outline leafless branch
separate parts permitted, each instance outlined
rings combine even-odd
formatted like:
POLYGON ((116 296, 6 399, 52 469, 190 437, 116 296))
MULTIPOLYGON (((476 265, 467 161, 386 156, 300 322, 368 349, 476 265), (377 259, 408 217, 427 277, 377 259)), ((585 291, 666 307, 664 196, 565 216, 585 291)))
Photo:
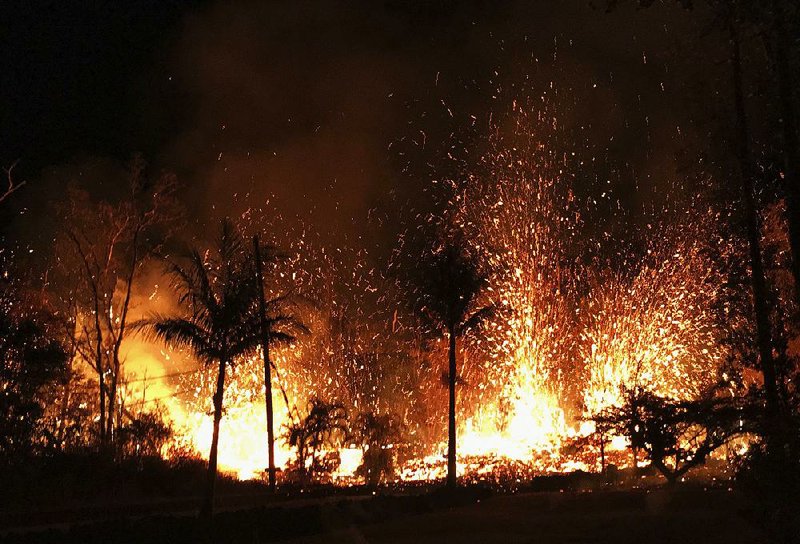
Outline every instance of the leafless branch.
POLYGON ((0 203, 4 202, 4 201, 20 188, 26 184, 26 180, 18 183, 14 182, 13 177, 13 170, 19 161, 15 161, 10 167, 4 169, 6 173, 8 186, 4 193, 0 194, 0 203))

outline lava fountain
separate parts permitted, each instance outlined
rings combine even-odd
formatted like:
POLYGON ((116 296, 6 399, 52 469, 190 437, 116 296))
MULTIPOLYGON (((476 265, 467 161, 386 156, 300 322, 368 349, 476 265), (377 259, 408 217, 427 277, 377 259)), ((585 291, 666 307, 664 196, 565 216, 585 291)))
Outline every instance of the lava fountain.
MULTIPOLYGON (((571 183, 569 155, 555 153, 545 140, 536 137, 529 119, 517 107, 506 131, 495 128, 479 161, 448 184, 447 211, 440 219, 448 229, 458 229, 491 278, 483 297, 500 309, 490 323, 463 342, 458 399, 460 472, 478 474, 494 470, 498 463, 519 463, 534 472, 559 471, 595 466, 567 455, 562 446, 569 440, 595 431, 586 418, 620 401, 622 388, 634 385, 674 398, 691 398, 716 378, 719 365, 726 357, 720 320, 715 311, 726 281, 714 254, 729 251, 732 243, 709 235, 721 218, 710 211, 691 211, 672 227, 644 229, 646 251, 599 259, 602 240, 588 235, 584 223, 586 203, 578 202, 571 183)), ((274 388, 277 430, 299 416, 296 408, 315 396, 344 401, 355 409, 369 406, 381 376, 369 376, 369 392, 348 391, 342 370, 376 373, 380 368, 367 368, 354 354, 379 351, 399 320, 397 310, 381 336, 367 316, 353 326, 356 346, 349 350, 342 348, 342 338, 330 333, 338 297, 335 287, 328 286, 325 298, 331 307, 325 316, 311 315, 308 324, 315 334, 278 358, 274 388)), ((262 362, 257 357, 238 362, 226 392, 220 444, 220 465, 246 479, 262 473, 266 464, 266 429, 262 362)), ((210 442, 211 375, 198 371, 173 383, 181 398, 169 399, 168 408, 184 442, 204 456, 210 442)), ((429 479, 443 477, 445 444, 435 438, 426 451, 399 468, 400 479, 429 479)), ((410 383, 408 404, 433 403, 431 384, 410 383)), ((351 480, 361 452, 351 449, 341 453, 343 463, 335 477, 351 480)), ((294 453, 279 439, 276 449, 278 467, 286 467, 294 453)), ((301 254, 300 274, 309 274, 308 256, 301 254)), ((429 380, 439 370, 406 374, 429 380)), ((621 440, 613 440, 614 447, 625 447, 621 440)), ((349 283, 364 286, 362 277, 349 283)), ((391 408, 391 400, 376 400, 391 408)), ((416 364, 413 356, 402 364, 416 364)))

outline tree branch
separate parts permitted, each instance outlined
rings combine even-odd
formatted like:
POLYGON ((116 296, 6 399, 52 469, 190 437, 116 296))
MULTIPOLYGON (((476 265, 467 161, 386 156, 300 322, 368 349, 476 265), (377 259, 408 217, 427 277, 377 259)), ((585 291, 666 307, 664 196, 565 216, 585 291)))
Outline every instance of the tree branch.
POLYGON ((15 161, 10 167, 3 169, 6 173, 8 186, 4 193, 0 195, 0 203, 4 202, 10 196, 19 189, 26 184, 26 180, 18 183, 14 182, 13 177, 13 170, 19 161, 15 161))

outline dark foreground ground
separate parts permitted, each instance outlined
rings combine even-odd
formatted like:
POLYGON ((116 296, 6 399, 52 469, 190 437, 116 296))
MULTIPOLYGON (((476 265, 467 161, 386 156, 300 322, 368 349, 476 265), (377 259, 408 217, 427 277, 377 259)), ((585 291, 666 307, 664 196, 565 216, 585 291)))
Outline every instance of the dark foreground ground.
POLYGON ((441 492, 396 496, 331 498, 219 512, 212 525, 206 525, 187 515, 152 516, 120 519, 6 535, 0 541, 40 543, 94 542, 101 543, 211 542, 218 543, 299 542, 318 543, 471 543, 678 543, 729 544, 770 542, 745 501, 736 494, 725 490, 704 490, 701 486, 674 489, 578 492, 550 492, 499 494, 480 489, 465 489, 454 495, 441 492))
POLYGON ((670 494, 663 491, 649 492, 539 493, 498 496, 465 507, 448 509, 407 518, 346 529, 288 541, 314 543, 545 543, 549 544, 574 543, 680 543, 728 544, 769 542, 764 533, 751 522, 740 500, 731 493, 720 491, 701 493, 694 492, 670 494))

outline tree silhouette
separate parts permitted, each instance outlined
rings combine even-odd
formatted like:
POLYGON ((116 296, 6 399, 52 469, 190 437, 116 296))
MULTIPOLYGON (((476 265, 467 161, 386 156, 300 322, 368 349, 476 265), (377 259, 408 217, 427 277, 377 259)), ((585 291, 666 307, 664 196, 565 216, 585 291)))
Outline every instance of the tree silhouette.
MULTIPOLYGON (((790 0, 770 0, 763 2, 754 2, 746 0, 705 0, 706 4, 710 7, 723 26, 728 27, 735 47, 740 49, 739 34, 748 33, 760 35, 763 52, 771 63, 770 67, 775 79, 775 97, 780 114, 779 126, 776 131, 780 133, 780 145, 783 161, 783 174, 786 202, 786 217, 789 229, 789 240, 793 253, 792 273, 795 278, 795 298, 800 304, 800 187, 800 149, 797 122, 797 97, 796 93, 797 53, 796 36, 800 28, 800 11, 797 7, 797 3, 790 0), (733 29, 729 27, 742 27, 733 29)), ((677 0, 685 9, 693 9, 694 0, 677 0)), ((620 0, 607 0, 607 10, 612 11, 620 0)), ((638 0, 639 7, 649 7, 655 0, 638 0)))
MULTIPOLYGON (((797 147, 797 135, 790 52, 790 30, 797 28, 796 9, 784 0, 771 0, 767 2, 753 2, 738 0, 705 0, 713 15, 715 23, 727 35, 730 46, 730 76, 732 100, 732 151, 739 165, 732 177, 738 185, 749 255, 750 276, 758 358, 764 381, 767 414, 765 432, 780 445, 784 416, 780 400, 785 384, 780 382, 775 358, 776 338, 770 322, 769 286, 766 278, 762 248, 762 211, 759 206, 758 189, 755 184, 757 170, 754 162, 751 127, 748 113, 746 79, 744 57, 744 44, 750 34, 759 34, 763 39, 764 53, 773 60, 781 115, 780 128, 784 167, 783 175, 786 194, 786 215, 790 245, 792 250, 792 272, 795 278, 795 299, 800 300, 800 191, 797 187, 800 156, 797 147)), ((620 0, 606 0, 607 11, 614 11, 620 0)), ((677 0, 685 9, 693 9, 695 2, 691 0, 677 0)), ((637 0, 638 6, 646 8, 654 4, 654 0, 637 0)))
POLYGON ((135 157, 127 173, 127 193, 120 199, 95 201, 87 192, 70 186, 67 199, 57 207, 61 233, 57 261, 67 289, 63 302, 75 312, 76 352, 97 373, 99 400, 99 439, 104 446, 113 442, 115 431, 123 416, 118 391, 123 372, 122 347, 130 331, 129 325, 134 288, 144 262, 157 251, 180 216, 178 204, 174 197, 177 186, 174 176, 165 174, 149 180, 143 159, 135 157))
POLYGON ((274 415, 273 411, 271 369, 274 365, 270 357, 271 348, 274 344, 285 345, 293 343, 299 333, 309 333, 308 328, 288 311, 288 296, 280 296, 267 301, 264 294, 264 284, 263 265, 267 262, 273 261, 277 255, 273 246, 267 246, 263 251, 257 235, 253 237, 253 252, 258 299, 258 322, 264 367, 265 385, 265 399, 268 433, 268 477, 270 489, 274 493, 276 485, 276 476, 274 446, 274 415))
POLYGON ((698 399, 685 401, 664 398, 639 388, 633 388, 626 391, 623 406, 607 408, 594 418, 596 424, 612 434, 628 437, 632 448, 644 451, 651 462, 664 476, 671 485, 693 468, 704 463, 710 454, 736 436, 752 431, 752 419, 745 407, 737 405, 730 397, 717 395, 713 387, 698 399))
POLYGON ((369 486, 375 486, 384 480, 392 478, 395 470, 394 463, 394 446, 401 438, 401 427, 398 421, 390 414, 379 415, 373 412, 363 412, 356 418, 353 429, 356 440, 360 443, 362 450, 362 463, 358 468, 356 474, 363 477, 369 486))
POLYGON ((449 387, 447 486, 456 487, 456 392, 457 370, 456 366, 457 346, 457 339, 467 331, 479 325, 494 312, 494 305, 478 307, 479 297, 487 283, 487 277, 480 272, 476 263, 456 242, 449 243, 426 254, 418 269, 420 276, 418 308, 420 314, 428 323, 433 330, 440 334, 447 334, 449 341, 448 389, 449 387))
POLYGON ((318 453, 324 447, 337 448, 348 436, 348 423, 346 410, 341 403, 329 403, 313 397, 309 403, 307 416, 300 421, 287 426, 284 437, 290 446, 296 448, 297 456, 297 470, 303 483, 319 472, 322 467, 318 453), (310 457, 310 466, 306 466, 310 457))
POLYGON ((0 296, 0 464, 14 460, 18 461, 35 451, 37 442, 43 442, 42 418, 47 407, 41 394, 46 387, 64 381, 67 370, 67 350, 59 340, 53 336, 46 323, 46 316, 15 311, 15 307, 24 305, 17 300, 10 300, 5 296, 0 296))
POLYGON ((226 370, 236 359, 253 351, 258 343, 251 324, 255 323, 257 291, 250 259, 234 226, 226 220, 222 225, 220 238, 213 254, 206 256, 198 250, 192 250, 187 266, 172 265, 171 269, 179 296, 179 303, 185 311, 183 315, 171 317, 157 316, 150 324, 150 331, 169 345, 189 348, 197 358, 205 364, 217 366, 217 378, 213 401, 214 414, 212 442, 209 457, 206 490, 200 512, 200 517, 210 517, 212 513, 216 476, 220 421, 222 416, 226 370))

